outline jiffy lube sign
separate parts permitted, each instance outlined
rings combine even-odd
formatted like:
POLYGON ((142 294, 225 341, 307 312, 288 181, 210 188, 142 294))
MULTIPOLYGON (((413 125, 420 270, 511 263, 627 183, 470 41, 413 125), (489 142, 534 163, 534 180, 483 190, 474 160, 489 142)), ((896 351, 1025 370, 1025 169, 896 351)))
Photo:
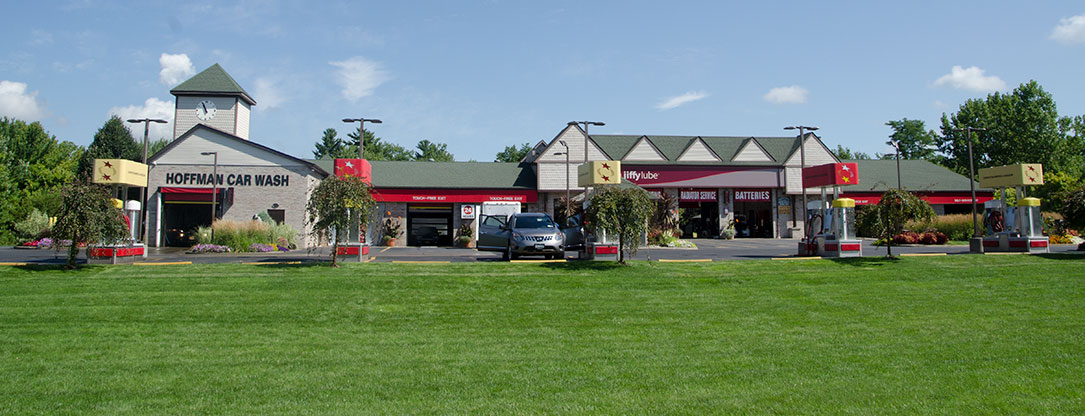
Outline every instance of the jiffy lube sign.
POLYGON ((646 165, 622 165, 622 179, 641 186, 662 187, 702 187, 709 188, 746 186, 765 187, 782 187, 782 175, 779 168, 771 167, 719 167, 662 165, 658 166, 646 165))

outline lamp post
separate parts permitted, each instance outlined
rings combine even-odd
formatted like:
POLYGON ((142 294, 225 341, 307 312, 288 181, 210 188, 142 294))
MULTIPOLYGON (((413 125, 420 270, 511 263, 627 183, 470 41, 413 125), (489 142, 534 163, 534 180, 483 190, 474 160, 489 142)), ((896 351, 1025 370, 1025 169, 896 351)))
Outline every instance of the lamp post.
POLYGON ((889 142, 896 150, 896 162, 898 185, 898 190, 902 190, 901 174, 900 163, 901 155, 900 142, 895 140, 890 140, 889 142))
POLYGON ((359 159, 364 159, 364 122, 370 122, 376 124, 380 124, 383 122, 378 119, 352 118, 345 118, 341 120, 346 123, 360 122, 359 137, 358 155, 359 159))
POLYGON ((211 238, 213 242, 214 231, 213 224, 216 216, 217 194, 217 152, 201 152, 201 155, 208 156, 213 156, 213 165, 212 182, 213 188, 211 210, 211 238))
POLYGON ((570 216, 572 212, 572 203, 570 195, 569 160, 570 155, 569 149, 567 143, 563 140, 559 140, 559 144, 565 148, 564 152, 555 153, 555 155, 565 155, 566 188, 565 189, 566 198, 565 205, 566 203, 565 210, 566 217, 570 216))
POLYGON ((972 131, 986 131, 986 128, 964 127, 953 129, 954 132, 968 132, 966 137, 969 159, 970 186, 972 213, 974 230, 972 241, 970 241, 970 251, 974 253, 982 253, 982 241, 973 241, 981 237, 980 230, 977 216, 975 186, 974 163, 972 145, 972 131))
MULTIPOLYGON (((148 247, 148 232, 146 218, 147 186, 143 186, 140 204, 140 217, 142 236, 142 241, 144 246, 143 251, 143 257, 146 259, 148 247)), ((125 120, 129 123, 144 123, 145 125, 143 140, 143 154, 142 163, 146 166, 148 159, 148 145, 149 123, 154 123, 167 124, 168 120, 159 119, 143 118, 141 119, 131 119, 125 120)), ((147 178, 149 178, 149 165, 148 167, 147 178)))
MULTIPOLYGON (((803 208, 803 218, 804 222, 803 233, 803 241, 807 242, 809 236, 807 233, 809 228, 807 223, 808 219, 807 195, 805 185, 803 180, 802 173, 805 167, 805 131, 815 131, 819 129, 818 127, 810 126, 788 126, 783 129, 788 130, 793 130, 798 129, 800 132, 799 136, 800 158, 800 166, 799 181, 802 194, 803 208)), ((821 204, 825 204, 823 200, 821 204)))
POLYGON ((598 126, 605 126, 605 122, 591 121, 571 121, 566 124, 570 125, 583 125, 583 129, 585 134, 584 149, 584 162, 588 162, 588 147, 590 136, 588 132, 589 126, 593 125, 598 126))

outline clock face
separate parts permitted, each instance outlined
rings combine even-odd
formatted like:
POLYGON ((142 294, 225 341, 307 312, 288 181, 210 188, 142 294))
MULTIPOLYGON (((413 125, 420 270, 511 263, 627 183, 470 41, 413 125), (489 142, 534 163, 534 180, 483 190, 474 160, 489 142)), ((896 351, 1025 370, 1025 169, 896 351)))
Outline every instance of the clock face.
POLYGON ((209 100, 204 100, 196 104, 196 114, 197 118, 204 121, 210 120, 215 117, 216 107, 213 101, 209 100))

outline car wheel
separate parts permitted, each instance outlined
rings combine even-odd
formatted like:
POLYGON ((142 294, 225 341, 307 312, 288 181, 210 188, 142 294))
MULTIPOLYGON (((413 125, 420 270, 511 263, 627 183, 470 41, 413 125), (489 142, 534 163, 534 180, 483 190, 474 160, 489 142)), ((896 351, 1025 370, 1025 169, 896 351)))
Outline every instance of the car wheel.
POLYGON ((513 252, 512 254, 511 252, 511 259, 519 259, 521 254, 513 252))
POLYGON ((548 254, 543 257, 547 260, 550 260, 554 259, 554 255, 548 254))

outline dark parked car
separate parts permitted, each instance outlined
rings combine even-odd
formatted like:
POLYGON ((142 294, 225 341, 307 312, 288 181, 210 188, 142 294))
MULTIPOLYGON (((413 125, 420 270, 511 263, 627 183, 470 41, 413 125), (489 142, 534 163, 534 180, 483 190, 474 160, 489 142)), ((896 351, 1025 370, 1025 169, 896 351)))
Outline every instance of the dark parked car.
POLYGON ((482 216, 479 228, 478 249, 484 251, 499 251, 503 253, 503 258, 507 260, 517 258, 523 255, 540 255, 548 259, 564 257, 564 253, 567 248, 566 240, 573 240, 566 237, 566 232, 574 235, 581 234, 577 241, 582 245, 583 238, 579 226, 560 229, 550 216, 544 213, 521 213, 512 215, 505 218, 501 216, 482 216))

